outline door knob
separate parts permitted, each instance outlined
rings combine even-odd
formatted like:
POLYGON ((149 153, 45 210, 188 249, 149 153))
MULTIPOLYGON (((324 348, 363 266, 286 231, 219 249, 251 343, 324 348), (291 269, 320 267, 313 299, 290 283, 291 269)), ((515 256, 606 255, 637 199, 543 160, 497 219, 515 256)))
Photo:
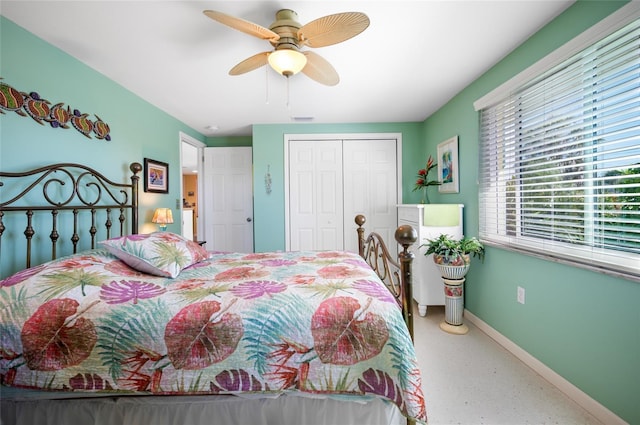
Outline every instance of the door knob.
POLYGON ((247 217, 246 220, 247 222, 251 222, 253 220, 249 217, 247 217))

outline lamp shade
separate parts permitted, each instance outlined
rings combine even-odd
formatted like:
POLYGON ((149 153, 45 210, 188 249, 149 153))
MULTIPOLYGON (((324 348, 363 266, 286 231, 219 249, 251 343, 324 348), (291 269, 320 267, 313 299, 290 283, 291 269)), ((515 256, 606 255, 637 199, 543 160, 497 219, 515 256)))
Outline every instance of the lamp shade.
POLYGON ((277 50, 269 54, 268 61, 271 67, 280 74, 288 77, 301 71, 305 66, 307 62, 307 59, 305 55, 298 51, 289 49, 284 49, 280 50, 277 50))
POLYGON ((157 208, 154 213, 152 220, 153 223, 158 224, 161 230, 166 230, 167 224, 173 223, 172 209, 168 208, 157 208))

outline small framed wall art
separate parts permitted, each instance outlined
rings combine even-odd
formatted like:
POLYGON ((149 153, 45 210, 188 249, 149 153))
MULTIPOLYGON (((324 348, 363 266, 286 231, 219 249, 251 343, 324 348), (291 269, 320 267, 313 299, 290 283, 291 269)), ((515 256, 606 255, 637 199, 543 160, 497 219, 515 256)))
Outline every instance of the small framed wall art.
POLYGON ((169 182, 168 177, 169 167, 167 163, 154 160, 148 158, 144 158, 144 192, 168 193, 169 189, 169 182))
POLYGON ((438 161, 437 159, 439 176, 438 178, 441 183, 438 187, 440 193, 459 193, 458 153, 458 136, 455 136, 438 144, 437 149, 438 161))

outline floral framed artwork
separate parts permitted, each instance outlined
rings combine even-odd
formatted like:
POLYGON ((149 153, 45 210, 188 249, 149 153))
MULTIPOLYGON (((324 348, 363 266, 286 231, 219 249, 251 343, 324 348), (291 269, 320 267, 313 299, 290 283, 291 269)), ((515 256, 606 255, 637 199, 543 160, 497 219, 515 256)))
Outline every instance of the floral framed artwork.
POLYGON ((438 191, 441 193, 459 193, 458 153, 458 135, 451 138, 444 141, 437 145, 438 165, 438 178, 441 183, 438 187, 438 191))
POLYGON ((169 167, 167 163, 154 160, 148 158, 144 158, 144 192, 168 193, 169 189, 169 182, 168 177, 169 167))

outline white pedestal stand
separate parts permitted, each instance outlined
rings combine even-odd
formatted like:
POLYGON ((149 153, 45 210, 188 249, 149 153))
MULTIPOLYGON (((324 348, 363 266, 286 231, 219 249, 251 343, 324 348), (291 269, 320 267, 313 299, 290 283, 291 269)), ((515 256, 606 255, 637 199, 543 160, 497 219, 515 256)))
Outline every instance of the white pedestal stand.
POLYGON ((469 329, 462 321, 464 306, 464 286, 465 278, 457 279, 449 279, 443 277, 445 301, 445 321, 440 323, 440 328, 444 331, 453 334, 463 335, 467 333, 469 329))

